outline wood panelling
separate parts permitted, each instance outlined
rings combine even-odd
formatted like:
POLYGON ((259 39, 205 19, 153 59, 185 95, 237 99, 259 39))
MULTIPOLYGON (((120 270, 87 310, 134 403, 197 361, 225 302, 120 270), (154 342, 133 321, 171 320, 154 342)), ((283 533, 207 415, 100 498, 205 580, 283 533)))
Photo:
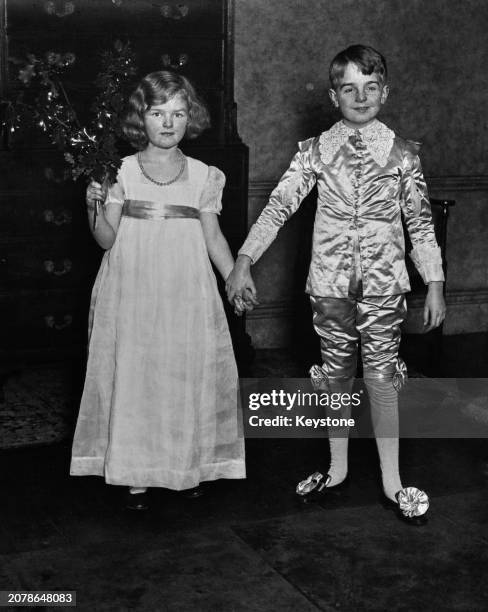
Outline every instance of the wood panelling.
MULTIPOLYGON (((75 65, 63 82, 82 119, 87 115, 94 92, 93 81, 99 69, 100 52, 110 49, 115 40, 129 41, 137 56, 140 78, 149 72, 171 66, 194 81, 198 91, 210 107, 213 127, 200 139, 182 144, 185 153, 224 170, 227 179, 221 224, 234 252, 241 245, 247 230, 247 204, 248 152, 236 132, 236 113, 233 95, 233 0, 193 0, 158 2, 139 0, 116 2, 109 0, 76 0, 72 2, 35 0, 0 0, 1 90, 5 96, 16 91, 19 84, 14 69, 8 75, 6 55, 22 57, 28 52, 41 56, 48 51, 76 53, 75 65)), ((102 253, 90 235, 86 220, 85 185, 62 180, 64 169, 62 155, 52 147, 42 133, 30 130, 18 135, 3 134, 0 157, 0 307, 3 312, 0 356, 4 363, 63 358, 67 355, 81 356, 85 350, 89 297, 102 253)), ((242 320, 228 313, 239 361, 241 346, 247 343, 242 320)), ((124 154, 133 153, 128 144, 124 154)))

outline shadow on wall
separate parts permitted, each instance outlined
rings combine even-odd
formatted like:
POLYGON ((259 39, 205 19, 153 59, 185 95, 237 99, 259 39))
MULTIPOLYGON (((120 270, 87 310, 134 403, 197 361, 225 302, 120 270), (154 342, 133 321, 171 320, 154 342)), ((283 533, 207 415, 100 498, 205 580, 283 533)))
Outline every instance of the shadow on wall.
POLYGON ((331 128, 341 117, 333 108, 329 108, 330 105, 327 99, 323 104, 318 104, 307 106, 304 112, 299 113, 297 109, 298 126, 300 134, 309 135, 303 138, 314 137, 331 128))
POLYGON ((293 355, 300 363, 308 367, 320 361, 320 347, 318 338, 314 331, 312 320, 312 313, 309 295, 304 290, 310 264, 314 222, 317 205, 317 188, 315 187, 303 202, 296 214, 296 222, 299 228, 299 233, 301 238, 297 248, 294 271, 292 301, 291 346, 293 355))

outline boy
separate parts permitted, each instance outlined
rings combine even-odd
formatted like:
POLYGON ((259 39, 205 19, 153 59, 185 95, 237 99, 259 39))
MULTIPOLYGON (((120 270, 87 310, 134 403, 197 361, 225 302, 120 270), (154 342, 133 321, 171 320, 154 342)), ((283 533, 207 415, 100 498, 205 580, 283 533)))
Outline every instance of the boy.
MULTIPOLYGON (((400 326, 406 315, 405 293, 410 290, 404 259, 404 236, 400 218, 403 213, 413 248, 410 255, 428 288, 424 311, 425 332, 441 324, 445 316, 442 262, 432 223, 430 205, 418 155, 419 144, 401 139, 376 117, 388 97, 387 70, 385 58, 371 47, 354 45, 339 53, 331 63, 329 74, 331 85, 329 92, 332 103, 342 113, 342 120, 317 137, 299 143, 299 149, 240 250, 236 264, 226 283, 229 300, 249 299, 256 294, 249 269, 274 240, 280 227, 296 210, 315 184, 318 188, 318 206, 315 220, 311 263, 306 288, 311 297, 314 327, 320 337, 323 366, 311 368, 312 382, 329 391, 349 392, 355 375, 358 339, 361 338, 365 382, 370 398, 372 417, 380 460, 384 493, 399 518, 413 524, 423 524, 428 506, 427 494, 412 487, 403 490, 398 469, 398 391, 406 375, 405 366, 398 357, 400 326)), ((327 474, 315 473, 297 485, 297 493, 307 500, 326 495, 329 488, 339 486, 347 476, 348 431, 340 430, 330 436, 331 463, 327 474)))

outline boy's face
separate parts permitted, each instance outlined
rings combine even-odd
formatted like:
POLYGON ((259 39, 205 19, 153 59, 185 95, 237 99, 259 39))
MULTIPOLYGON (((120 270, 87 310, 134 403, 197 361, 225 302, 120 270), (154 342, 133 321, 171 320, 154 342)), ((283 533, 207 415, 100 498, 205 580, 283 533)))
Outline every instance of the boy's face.
POLYGON ((383 84, 380 76, 375 73, 364 75, 354 63, 348 63, 343 75, 335 89, 330 89, 329 94, 334 106, 339 108, 343 116, 344 123, 350 127, 358 129, 364 127, 373 121, 386 101, 388 94, 388 86, 383 84))

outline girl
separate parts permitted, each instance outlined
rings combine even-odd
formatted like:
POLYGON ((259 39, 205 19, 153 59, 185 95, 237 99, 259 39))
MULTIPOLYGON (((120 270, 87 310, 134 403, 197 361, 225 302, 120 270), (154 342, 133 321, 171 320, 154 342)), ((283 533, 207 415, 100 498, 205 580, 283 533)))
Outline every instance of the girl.
MULTIPOLYGON (((199 482, 227 478, 245 478, 244 447, 237 396, 238 376, 227 323, 210 260, 226 280, 233 266, 233 257, 217 222, 225 179, 223 172, 184 155, 177 146, 184 137, 193 138, 209 126, 209 113, 186 78, 165 70, 146 75, 131 96, 123 126, 124 135, 139 152, 124 158, 115 184, 109 189, 92 234, 105 253, 93 290, 89 324, 89 351, 86 378, 73 445, 71 475, 103 475, 107 483, 130 486, 127 506, 132 509, 147 508, 146 487, 164 487, 175 490, 192 490, 197 496, 199 482)), ((92 229, 95 201, 105 199, 99 184, 91 183, 87 190, 88 217, 92 229)))

